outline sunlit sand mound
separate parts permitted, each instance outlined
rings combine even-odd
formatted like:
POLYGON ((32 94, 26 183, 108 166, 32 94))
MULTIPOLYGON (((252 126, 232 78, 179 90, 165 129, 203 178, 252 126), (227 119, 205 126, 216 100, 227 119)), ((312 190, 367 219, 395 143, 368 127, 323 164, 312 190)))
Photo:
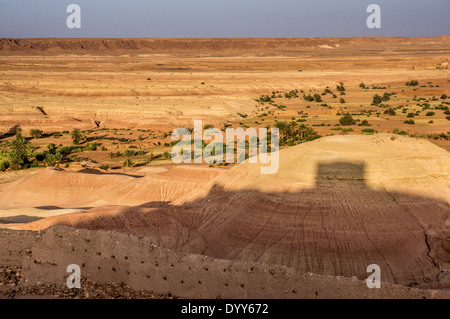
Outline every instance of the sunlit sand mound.
POLYGON ((2 189, 0 200, 0 209, 5 209, 29 207, 51 207, 70 208, 95 207, 103 205, 138 205, 150 202, 169 202, 197 187, 215 176, 217 171, 199 168, 184 167, 180 168, 174 168, 174 172, 167 170, 143 176, 139 175, 115 173, 104 173, 94 170, 88 170, 77 172, 66 171, 58 168, 47 168, 27 178, 22 179, 2 189))
POLYGON ((260 175, 260 164, 246 164, 238 165, 192 192, 165 206, 105 208, 55 217, 24 225, 25 229, 41 229, 57 224, 94 229, 115 229, 123 232, 144 233, 157 244, 169 248, 226 259, 256 261, 289 266, 300 271, 326 275, 356 276, 367 279, 367 266, 377 264, 381 267, 383 280, 408 285, 432 285, 449 286, 449 273, 445 265, 450 261, 450 221, 449 216, 450 154, 426 141, 384 134, 372 136, 337 136, 329 137, 280 151, 280 169, 275 175, 260 175), (196 235, 186 236, 186 228, 196 235))
MULTIPOLYGON (((376 135, 345 135, 331 136, 284 150, 280 152, 280 163, 278 173, 271 175, 262 175, 260 167, 266 165, 242 164, 219 176, 204 188, 204 192, 208 192, 212 186, 218 184, 228 191, 247 189, 257 190, 265 192, 290 192, 294 193, 306 188, 314 188, 318 183, 322 186, 347 187, 346 183, 339 182, 351 182, 361 186, 366 185, 372 189, 391 191, 402 191, 413 194, 424 195, 450 202, 450 154, 446 151, 425 140, 417 139, 391 134, 378 134, 376 135)), ((174 203, 178 204, 198 198, 205 195, 197 192, 186 195, 174 203)))

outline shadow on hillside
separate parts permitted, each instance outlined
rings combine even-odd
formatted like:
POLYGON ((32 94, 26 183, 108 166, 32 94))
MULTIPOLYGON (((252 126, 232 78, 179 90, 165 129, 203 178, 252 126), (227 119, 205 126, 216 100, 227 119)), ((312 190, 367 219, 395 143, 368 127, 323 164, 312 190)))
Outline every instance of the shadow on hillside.
MULTIPOLYGON (((67 208, 56 206, 50 205, 48 206, 38 206, 33 208, 35 208, 43 210, 47 210, 51 211, 54 210, 67 209, 67 208)), ((85 210, 91 209, 94 207, 75 207, 72 209, 76 209, 85 210)))
POLYGON ((146 176, 141 175, 136 175, 123 173, 113 172, 104 172, 96 169, 90 168, 84 168, 76 172, 85 174, 104 175, 116 175, 132 177, 137 178, 142 178, 146 176))
POLYGON ((255 190, 229 191, 216 184, 209 191, 206 196, 180 206, 163 203, 150 202, 137 207, 103 207, 112 213, 107 218, 101 217, 69 222, 62 220, 57 224, 90 229, 105 229, 147 236, 159 246, 183 252, 201 254, 224 259, 254 261, 287 266, 302 272, 309 272, 320 275, 368 277, 367 268, 371 263, 380 265, 383 279, 391 282, 408 285, 435 283, 440 275, 439 264, 450 261, 450 230, 448 226, 450 207, 448 203, 440 200, 398 192, 390 192, 371 189, 366 182, 364 162, 335 161, 318 163, 316 170, 315 186, 295 192, 266 193, 255 190))

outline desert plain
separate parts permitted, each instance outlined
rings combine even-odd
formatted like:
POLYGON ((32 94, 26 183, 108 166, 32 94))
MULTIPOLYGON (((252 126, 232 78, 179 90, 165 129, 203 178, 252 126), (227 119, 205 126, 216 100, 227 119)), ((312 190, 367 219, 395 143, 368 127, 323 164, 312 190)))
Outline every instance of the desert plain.
POLYGON ((79 259, 86 280, 118 284, 126 283, 134 289, 155 292, 156 296, 204 297, 311 298, 450 297, 450 79, 450 36, 429 38, 306 38, 280 39, 0 39, 0 157, 0 225, 3 244, 0 265, 22 269, 27 279, 1 288, 5 297, 40 292, 22 288, 36 281, 63 285, 69 260, 79 259), (217 129, 279 127, 281 134, 279 171, 270 175, 260 174, 262 163, 222 164, 174 164, 169 156, 173 145, 170 134, 178 127, 192 129, 195 119, 217 129), (138 268, 148 260, 136 260, 125 253, 140 255, 136 248, 125 245, 129 240, 128 236, 149 242, 139 248, 157 247, 164 256, 147 268, 138 268), (365 286, 368 265, 380 265, 383 285, 380 293, 365 286), (10 155, 19 132, 28 148, 25 162, 16 164, 10 155), (83 251, 70 241, 50 243, 52 236, 73 238, 78 230, 86 240, 73 239, 83 251), (98 251, 102 245, 118 253, 105 255, 98 251), (113 249, 105 243, 110 236, 118 239, 113 249), (271 275, 290 289, 273 285, 271 275), (12 239, 22 236, 29 239, 12 244, 12 239), (81 133, 80 141, 73 140, 75 129, 81 133), (128 264, 116 260, 122 253, 128 264), (303 284, 295 287, 294 278, 303 284))

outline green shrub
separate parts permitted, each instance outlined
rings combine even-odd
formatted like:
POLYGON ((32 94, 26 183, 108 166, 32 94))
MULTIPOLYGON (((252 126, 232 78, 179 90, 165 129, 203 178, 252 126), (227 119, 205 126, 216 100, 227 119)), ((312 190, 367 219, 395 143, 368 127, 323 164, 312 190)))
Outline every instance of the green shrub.
POLYGON ((341 81, 340 84, 336 86, 336 89, 340 92, 344 92, 345 90, 345 89, 344 85, 341 81))
POLYGON ((357 125, 360 126, 371 126, 367 120, 361 120, 363 121, 359 124, 357 125))
POLYGON ((44 163, 48 166, 55 166, 57 162, 57 160, 56 155, 48 153, 45 158, 44 161, 44 163))
POLYGON ((100 145, 96 142, 92 142, 94 143, 87 143, 86 145, 83 149, 83 151, 96 151, 98 146, 100 145))
POLYGON ((317 102, 322 102, 322 100, 321 95, 320 95, 316 93, 315 95, 314 93, 314 100, 317 102))
POLYGON ((38 139, 38 138, 42 137, 42 133, 44 132, 38 129, 31 129, 30 131, 30 135, 34 138, 38 139))
POLYGON ((375 130, 370 128, 366 128, 361 130, 362 134, 369 135, 371 135, 375 133, 375 130))
POLYGON ((413 81, 406 82, 405 85, 408 86, 415 86, 419 85, 419 82, 416 80, 411 80, 413 81))
POLYGON ((346 126, 355 125, 356 123, 356 122, 353 118, 349 113, 348 113, 341 117, 341 119, 339 121, 342 126, 346 126))
POLYGON ((3 172, 7 170, 10 166, 10 165, 9 161, 4 159, 5 160, 1 160, 0 163, 0 171, 3 172))
POLYGON ((136 151, 132 150, 126 150, 123 154, 123 156, 128 157, 136 156, 137 152, 136 154, 136 151))
POLYGON ((382 102, 382 97, 377 94, 376 93, 373 97, 373 103, 371 104, 378 105, 382 102))
POLYGON ((411 119, 412 120, 407 120, 403 122, 406 124, 414 125, 415 123, 415 121, 411 119))
POLYGON ((395 110, 391 108, 388 109, 383 112, 383 113, 391 116, 395 116, 396 114, 395 110))
POLYGON ((68 155, 74 153, 81 152, 83 149, 79 147, 75 146, 61 146, 57 148, 56 151, 57 152, 61 153, 63 155, 68 155))

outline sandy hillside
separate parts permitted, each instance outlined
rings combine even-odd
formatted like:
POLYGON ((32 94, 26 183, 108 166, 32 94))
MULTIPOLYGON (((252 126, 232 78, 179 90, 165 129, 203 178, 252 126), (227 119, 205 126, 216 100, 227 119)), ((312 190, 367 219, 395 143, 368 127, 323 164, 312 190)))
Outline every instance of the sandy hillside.
MULTIPOLYGON (((390 282, 405 284, 417 283, 422 285, 440 280, 444 283, 444 276, 439 267, 450 259, 450 230, 449 207, 450 155, 446 151, 428 142, 389 134, 371 136, 335 136, 325 138, 280 151, 280 168, 277 174, 264 176, 259 174, 259 165, 245 164, 237 166, 218 176, 194 191, 186 194, 164 206, 105 206, 78 213, 57 216, 18 226, 23 229, 41 229, 57 224, 92 229, 108 229, 146 235, 163 247, 185 252, 198 253, 225 259, 255 261, 288 266, 300 271, 322 274, 365 277, 367 264, 380 264, 390 282)), ((33 182, 31 177, 21 183, 33 182)))

